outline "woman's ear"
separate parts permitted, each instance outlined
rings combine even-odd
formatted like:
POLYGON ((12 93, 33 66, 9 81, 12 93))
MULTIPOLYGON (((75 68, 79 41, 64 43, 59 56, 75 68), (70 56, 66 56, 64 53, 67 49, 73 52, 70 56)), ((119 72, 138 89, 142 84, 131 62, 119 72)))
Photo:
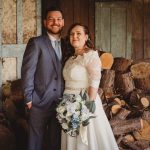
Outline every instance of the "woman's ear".
POLYGON ((89 36, 86 34, 86 41, 88 41, 89 36))

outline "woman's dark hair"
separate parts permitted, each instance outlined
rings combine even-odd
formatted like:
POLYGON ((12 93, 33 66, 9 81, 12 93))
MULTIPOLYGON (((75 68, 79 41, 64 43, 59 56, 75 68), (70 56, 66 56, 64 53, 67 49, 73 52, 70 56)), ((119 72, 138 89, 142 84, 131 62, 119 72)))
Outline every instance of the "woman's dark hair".
MULTIPOLYGON (((94 47, 94 46, 91 40, 91 36, 88 28, 86 25, 79 23, 75 23, 71 25, 69 29, 66 37, 67 47, 67 54, 68 52, 67 56, 68 54, 67 59, 69 58, 69 57, 74 55, 75 51, 73 47, 71 46, 70 41, 70 34, 73 28, 77 26, 79 26, 83 27, 83 29, 86 35, 87 34, 88 35, 88 39, 85 44, 89 49, 94 50, 95 50, 94 47)), ((88 52, 88 49, 87 50, 88 52)))
POLYGON ((50 6, 52 7, 47 8, 45 14, 44 15, 44 19, 46 19, 49 12, 54 11, 59 11, 62 15, 63 19, 64 18, 62 10, 58 7, 54 6, 50 6))

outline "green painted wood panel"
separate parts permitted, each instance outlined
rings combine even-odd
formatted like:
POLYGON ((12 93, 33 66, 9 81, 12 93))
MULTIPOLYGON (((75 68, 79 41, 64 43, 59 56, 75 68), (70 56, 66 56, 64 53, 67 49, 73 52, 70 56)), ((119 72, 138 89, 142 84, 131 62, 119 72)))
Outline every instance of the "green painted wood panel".
POLYGON ((114 57, 122 57, 131 58, 131 3, 127 2, 97 2, 95 5, 95 36, 96 42, 95 44, 98 49, 102 48, 103 51, 110 52, 112 53, 114 57))

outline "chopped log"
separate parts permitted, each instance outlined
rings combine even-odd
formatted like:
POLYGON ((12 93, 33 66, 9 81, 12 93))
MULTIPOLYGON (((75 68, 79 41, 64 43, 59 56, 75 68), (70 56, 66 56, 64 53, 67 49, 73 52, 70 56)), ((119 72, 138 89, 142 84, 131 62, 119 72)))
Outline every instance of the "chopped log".
POLYGON ((110 53, 102 51, 98 51, 99 53, 100 58, 102 65, 102 69, 111 69, 112 65, 114 61, 113 55, 110 53))
POLYGON ((141 102, 145 108, 149 107, 150 105, 150 96, 145 96, 147 97, 142 97, 141 100, 141 102))
POLYGON ((115 79, 115 88, 116 92, 122 94, 120 95, 128 96, 130 92, 132 92, 134 90, 135 86, 133 80, 133 79, 130 72, 122 74, 120 73, 116 74, 115 79))
POLYGON ((142 62, 132 65, 130 69, 132 74, 134 78, 146 78, 150 76, 150 63, 145 62, 142 62))
POLYGON ((145 91, 137 89, 133 91, 132 92, 130 96, 130 99, 129 104, 133 106, 131 107, 135 107, 140 110, 141 109, 146 108, 150 106, 150 95, 146 94, 145 91))
POLYGON ((16 140, 15 142, 15 136, 13 132, 9 129, 6 127, 2 125, 0 125, 0 149, 3 150, 16 150, 16 146, 15 144, 16 140))
POLYGON ((99 88, 98 91, 99 96, 103 102, 104 99, 104 92, 102 88, 99 88))
POLYGON ((150 83, 149 85, 150 81, 150 63, 146 62, 141 62, 137 64, 131 66, 131 72, 133 76, 135 84, 135 87, 139 89, 145 90, 146 92, 150 92, 150 83))
POLYGON ((112 114, 116 114, 118 111, 119 113, 119 111, 121 108, 121 106, 117 104, 115 105, 113 105, 111 109, 112 113, 112 114))
POLYGON ((114 94, 113 90, 114 86, 115 72, 114 70, 103 70, 102 75, 101 81, 100 84, 100 88, 102 88, 104 92, 106 97, 112 97, 114 94))
POLYGON ((142 110, 138 108, 134 107, 130 105, 129 108, 130 106, 129 110, 131 110, 131 112, 127 117, 127 119, 137 118, 142 117, 143 109, 142 110))
POLYGON ((118 103, 120 105, 122 105, 121 100, 117 97, 113 99, 115 100, 114 101, 118 103))
POLYGON ((134 137, 138 140, 146 140, 150 142, 150 124, 145 120, 143 120, 143 128, 141 130, 133 132, 134 137))
POLYGON ((11 81, 11 94, 12 92, 11 97, 12 99, 17 102, 22 101, 24 100, 23 91, 22 90, 22 86, 21 79, 16 79, 18 80, 11 81))
POLYGON ((128 146, 127 147, 127 149, 136 150, 145 150, 150 147, 150 142, 149 141, 141 140, 139 141, 129 142, 125 143, 124 141, 124 145, 128 146))
POLYGON ((16 121, 18 117, 17 110, 17 109, 14 103, 10 98, 6 98, 6 100, 4 102, 4 110, 8 119, 11 121, 16 121))
POLYGON ((2 95, 3 101, 7 96, 8 98, 11 94, 11 83, 10 82, 6 82, 6 83, 2 85, 2 95))
POLYGON ((150 111, 146 110, 148 111, 145 111, 143 112, 142 119, 147 120, 145 121, 149 122, 150 125, 150 111))
POLYGON ((124 58, 122 57, 116 57, 115 59, 114 57, 114 62, 112 68, 114 70, 117 72, 119 72, 124 73, 129 71, 129 67, 131 66, 133 60, 124 58))
POLYGON ((114 135, 119 135, 131 132, 138 130, 140 130, 142 127, 142 122, 141 118, 136 118, 128 120, 123 120, 117 119, 119 120, 110 120, 110 124, 111 124, 114 135))
POLYGON ((121 100, 121 99, 117 97, 113 99, 115 100, 113 101, 116 101, 119 105, 123 106, 127 105, 125 101, 126 100, 121 100))
POLYGON ((113 119, 118 119, 125 120, 128 115, 130 115, 128 114, 132 112, 131 111, 124 108, 123 108, 119 109, 119 110, 115 116, 114 115, 113 119))
POLYGON ((133 136, 134 135, 128 134, 124 136, 122 140, 124 144, 125 143, 134 142, 135 140, 133 136))
MULTIPOLYGON (((120 144, 121 146, 123 142, 123 145, 126 145, 126 143, 134 142, 135 140, 133 136, 134 135, 129 134, 125 134, 127 135, 123 136, 121 142, 120 140, 120 144)), ((127 146, 122 146, 126 148, 124 149, 127 149, 127 146)))
POLYGON ((141 89, 147 92, 148 93, 150 93, 150 77, 146 77, 148 78, 134 78, 135 87, 139 89, 141 89))

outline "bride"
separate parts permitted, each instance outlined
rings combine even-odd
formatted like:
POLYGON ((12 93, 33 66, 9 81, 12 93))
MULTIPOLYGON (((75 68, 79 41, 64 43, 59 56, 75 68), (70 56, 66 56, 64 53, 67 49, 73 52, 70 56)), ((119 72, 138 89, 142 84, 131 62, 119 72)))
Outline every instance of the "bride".
POLYGON ((89 125, 85 127, 83 127, 83 131, 87 133, 83 137, 80 132, 79 135, 75 137, 73 137, 67 134, 62 131, 61 150, 117 150, 119 149, 115 140, 112 130, 105 113, 103 109, 101 100, 98 94, 98 89, 100 81, 101 75, 101 63, 98 54, 96 50, 94 50, 93 45, 91 42, 88 28, 80 23, 76 23, 71 26, 68 32, 68 37, 69 41, 70 49, 68 49, 71 55, 66 62, 63 70, 63 74, 65 82, 65 87, 64 94, 78 94, 84 89, 87 91, 92 105, 94 102, 96 107, 94 114, 96 118, 91 119, 89 125))

